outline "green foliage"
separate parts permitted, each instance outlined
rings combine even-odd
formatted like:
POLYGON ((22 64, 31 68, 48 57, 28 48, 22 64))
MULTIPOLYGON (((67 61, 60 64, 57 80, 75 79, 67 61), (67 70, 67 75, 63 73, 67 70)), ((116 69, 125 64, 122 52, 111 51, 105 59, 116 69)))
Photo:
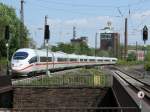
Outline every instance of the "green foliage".
POLYGON ((150 71, 150 62, 146 62, 144 67, 146 71, 150 71))
POLYGON ((80 54, 93 55, 92 51, 88 46, 86 43, 82 42, 83 43, 65 43, 67 44, 63 43, 58 43, 58 45, 56 46, 52 46, 52 51, 61 51, 67 53, 73 53, 80 54))
POLYGON ((102 56, 106 57, 110 56, 109 52, 108 51, 101 50, 97 51, 97 54, 96 52, 97 56, 101 56, 102 58, 102 56))
POLYGON ((129 53, 128 56, 127 61, 136 61, 136 54, 133 52, 129 53))
POLYGON ((147 52, 145 58, 145 63, 144 68, 148 71, 150 71, 150 53, 149 49, 150 51, 150 46, 147 46, 147 52))
POLYGON ((7 65, 7 61, 6 58, 1 58, 0 63, 0 72, 4 70, 5 69, 7 65))
MULTIPOLYGON (((67 53, 73 53, 77 54, 84 55, 94 56, 95 54, 95 49, 94 48, 90 48, 85 42, 80 42, 82 43, 58 43, 58 45, 56 46, 52 46, 52 49, 51 50, 55 52, 56 51, 61 51, 67 53)), ((102 56, 100 57, 104 56, 106 57, 111 55, 110 54, 108 51, 100 50, 96 50, 96 56, 102 56)))
POLYGON ((143 64, 143 61, 130 61, 122 60, 118 60, 117 63, 117 65, 129 66, 134 65, 143 64))
MULTIPOLYGON (((6 57, 6 45, 5 47, 6 41, 4 37, 5 33, 5 26, 8 25, 10 26, 10 38, 9 42, 10 46, 9 45, 10 51, 10 56, 11 58, 12 53, 18 49, 19 47, 19 41, 18 43, 19 38, 20 26, 20 21, 15 12, 15 8, 14 10, 13 8, 8 6, 1 3, 0 4, 0 24, 1 22, 0 27, 0 60, 2 57, 6 57)), ((28 32, 27 28, 24 26, 23 30, 23 34, 21 35, 24 35, 23 42, 21 45, 24 47, 27 47, 29 42, 29 39, 27 38, 28 32)))

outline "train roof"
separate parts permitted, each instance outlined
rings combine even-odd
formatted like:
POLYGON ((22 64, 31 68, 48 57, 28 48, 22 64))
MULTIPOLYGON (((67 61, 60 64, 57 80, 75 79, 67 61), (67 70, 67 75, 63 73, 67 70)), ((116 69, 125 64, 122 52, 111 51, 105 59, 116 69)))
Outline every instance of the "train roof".
POLYGON ((53 52, 53 54, 56 58, 60 57, 58 58, 67 58, 68 56, 69 55, 63 52, 53 52))
MULTIPOLYGON (((70 58, 81 58, 86 59, 84 58, 93 59, 106 59, 119 60, 117 58, 111 57, 100 57, 90 56, 84 55, 70 54, 65 53, 60 51, 54 52, 48 51, 48 56, 52 57, 54 54, 55 57, 70 58)), ((27 48, 22 48, 20 49, 19 49, 15 52, 27 52, 32 54, 36 54, 40 56, 46 56, 47 54, 46 49, 39 50, 35 49, 27 48)))

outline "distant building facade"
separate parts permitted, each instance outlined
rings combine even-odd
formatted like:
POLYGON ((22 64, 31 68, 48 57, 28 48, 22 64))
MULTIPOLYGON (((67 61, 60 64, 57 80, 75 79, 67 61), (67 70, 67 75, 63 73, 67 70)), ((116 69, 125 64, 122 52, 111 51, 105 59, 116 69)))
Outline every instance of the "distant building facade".
POLYGON ((81 37, 79 38, 75 38, 71 39, 71 43, 82 43, 83 42, 87 44, 88 40, 88 37, 81 37))
POLYGON ((119 57, 119 54, 120 50, 119 52, 120 40, 120 34, 116 32, 113 32, 113 30, 109 22, 108 25, 108 26, 104 28, 102 33, 100 33, 100 49, 103 50, 111 51, 113 56, 115 57, 119 57))

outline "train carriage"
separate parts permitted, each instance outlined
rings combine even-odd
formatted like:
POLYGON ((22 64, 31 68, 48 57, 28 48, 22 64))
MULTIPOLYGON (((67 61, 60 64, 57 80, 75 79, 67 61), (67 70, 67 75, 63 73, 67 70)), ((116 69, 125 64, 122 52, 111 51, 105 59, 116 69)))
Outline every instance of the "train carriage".
POLYGON ((12 57, 11 64, 11 68, 13 72, 22 74, 26 74, 38 72, 45 72, 47 67, 47 62, 48 64, 48 69, 53 70, 51 69, 56 69, 70 67, 74 67, 88 65, 108 64, 115 64, 117 60, 117 58, 103 57, 88 56, 84 55, 69 54, 61 52, 48 52, 48 59, 47 56, 46 50, 39 50, 27 48, 23 48, 18 50, 17 50, 12 57))

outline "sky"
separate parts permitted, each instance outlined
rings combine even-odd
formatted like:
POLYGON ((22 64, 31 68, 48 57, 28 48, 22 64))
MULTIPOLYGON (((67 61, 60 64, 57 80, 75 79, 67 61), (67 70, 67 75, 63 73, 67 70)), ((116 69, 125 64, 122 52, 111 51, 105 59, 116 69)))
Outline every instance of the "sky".
MULTIPOLYGON (((102 32, 101 28, 102 30, 106 25, 107 27, 107 22, 110 21, 115 32, 121 33, 120 34, 120 38, 121 43, 124 43, 124 24, 125 18, 128 18, 128 44, 130 44, 135 45, 136 41, 140 44, 143 45, 142 36, 142 29, 146 24, 149 29, 150 29, 150 0, 23 0, 25 1, 24 6, 24 22, 27 27, 28 28, 30 33, 30 37, 36 42, 38 47, 40 47, 43 42, 44 34, 43 35, 44 23, 44 18, 47 14, 48 18, 48 23, 50 26, 51 36, 48 44, 55 45, 59 42, 63 42, 68 43, 72 37, 72 30, 74 25, 76 28, 76 33, 77 37, 83 36, 87 36, 88 38, 88 44, 92 47, 96 46, 95 45, 95 36, 96 32, 98 33, 102 32)), ((1 2, 8 5, 12 7, 16 10, 17 16, 20 17, 20 0, 0 0, 0 2, 1 2)), ((100 42, 99 37, 98 38, 98 47, 100 42)), ((146 43, 149 44, 150 42, 150 38, 146 43)))

